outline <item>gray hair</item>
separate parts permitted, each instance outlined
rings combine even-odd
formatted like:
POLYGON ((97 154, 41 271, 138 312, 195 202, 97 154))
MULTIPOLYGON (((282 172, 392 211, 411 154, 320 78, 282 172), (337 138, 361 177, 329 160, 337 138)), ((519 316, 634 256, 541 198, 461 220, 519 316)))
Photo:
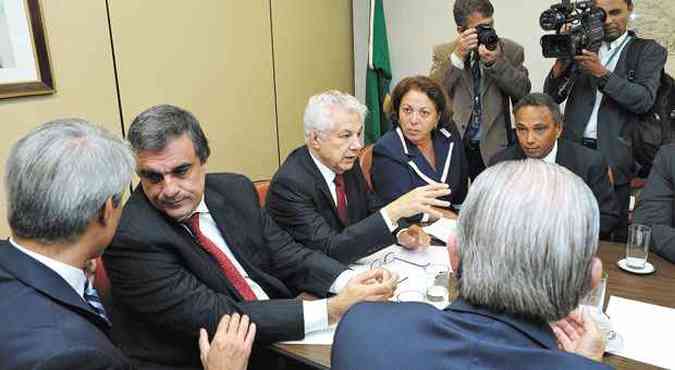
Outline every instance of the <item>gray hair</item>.
POLYGON ((549 95, 541 93, 530 93, 519 100, 516 104, 513 109, 514 115, 522 108, 531 106, 538 107, 543 107, 547 108, 550 112, 552 116, 554 123, 563 126, 563 117, 560 110, 559 105, 555 103, 549 95))
POLYGON ((456 0, 453 7, 453 14, 456 26, 461 27, 466 27, 467 23, 467 18, 474 13, 478 13, 485 17, 491 17, 494 12, 494 8, 489 0, 456 0))
POLYGON ((131 124, 128 134, 128 139, 132 147, 137 154, 145 150, 156 151, 164 149, 170 139, 178 138, 184 134, 188 135, 192 142, 196 153, 202 164, 205 163, 210 155, 210 150, 206 136, 202 130, 198 121, 191 112, 175 106, 165 104, 151 107, 138 115, 131 124))
POLYGON ((362 104, 353 96, 336 90, 331 90, 315 95, 309 98, 308 103, 305 109, 303 118, 305 139, 307 139, 312 131, 325 132, 333 127, 333 113, 336 108, 340 108, 350 113, 357 113, 361 122, 365 120, 368 110, 366 106, 362 104))
POLYGON ((578 305, 580 298, 590 290, 592 258, 597 250, 599 223, 598 205, 593 194, 584 182, 567 169, 541 160, 528 159, 523 161, 506 161, 485 170, 471 187, 458 221, 458 235, 461 275, 459 283, 460 296, 471 304, 485 307, 495 312, 504 312, 536 320, 554 321, 566 316, 578 305))
POLYGON ((104 129, 93 125, 85 120, 73 118, 48 122, 37 128, 14 144, 7 160, 4 180, 7 193, 9 225, 16 236, 39 241, 46 244, 77 241, 92 220, 99 214, 107 199, 112 198, 115 208, 120 205, 122 195, 130 184, 134 168, 134 157, 127 143, 104 129))

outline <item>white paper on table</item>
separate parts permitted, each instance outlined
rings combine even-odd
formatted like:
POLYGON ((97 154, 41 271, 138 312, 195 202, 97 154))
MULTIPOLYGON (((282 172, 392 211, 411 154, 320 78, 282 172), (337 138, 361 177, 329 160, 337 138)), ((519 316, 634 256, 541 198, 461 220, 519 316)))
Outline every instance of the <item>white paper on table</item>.
POLYGON ((334 337, 337 324, 335 324, 330 326, 326 329, 314 332, 308 333, 303 340, 289 341, 283 342, 281 343, 288 344, 300 344, 323 345, 332 345, 334 337))
POLYGON ((671 336, 675 331, 675 309, 668 308, 611 295, 606 312, 612 322, 614 328, 623 338, 623 350, 612 353, 638 361, 669 369, 675 369, 675 357, 673 353, 671 336))
POLYGON ((448 240, 449 236, 456 234, 456 227, 457 221, 445 218, 441 218, 430 225, 424 227, 423 230, 428 234, 432 235, 436 238, 444 242, 448 240))

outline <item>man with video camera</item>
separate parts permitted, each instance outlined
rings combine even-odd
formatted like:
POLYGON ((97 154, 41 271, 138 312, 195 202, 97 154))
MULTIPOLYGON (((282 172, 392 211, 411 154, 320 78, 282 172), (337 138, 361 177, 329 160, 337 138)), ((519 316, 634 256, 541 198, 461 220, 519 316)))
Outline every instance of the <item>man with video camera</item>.
POLYGON ((522 47, 513 41, 498 37, 493 27, 493 7, 489 0, 456 0, 453 9, 458 35, 455 41, 434 47, 430 77, 441 84, 445 88, 449 98, 450 109, 453 113, 453 120, 462 136, 469 166, 469 176, 473 181, 484 168, 492 156, 514 142, 510 119, 510 104, 530 92, 531 86, 527 70, 524 65, 524 52, 522 47))
MULTIPOLYGON (((630 65, 628 56, 631 49, 637 46, 637 35, 626 29, 634 6, 632 0, 597 0, 590 2, 564 3, 558 8, 577 7, 582 3, 604 10, 604 36, 597 52, 584 48, 575 51, 576 56, 558 57, 545 82, 544 89, 558 104, 566 100, 564 120, 567 126, 562 135, 565 139, 577 142, 602 153, 608 162, 613 178, 615 191, 621 212, 619 221, 614 231, 613 240, 625 241, 630 193, 630 182, 635 172, 634 158, 629 138, 631 126, 638 123, 638 115, 646 112, 653 106, 659 84, 660 74, 666 62, 667 51, 655 42, 645 42, 639 51, 637 64, 630 65)), ((577 26, 567 22, 563 27, 564 31, 577 26)))

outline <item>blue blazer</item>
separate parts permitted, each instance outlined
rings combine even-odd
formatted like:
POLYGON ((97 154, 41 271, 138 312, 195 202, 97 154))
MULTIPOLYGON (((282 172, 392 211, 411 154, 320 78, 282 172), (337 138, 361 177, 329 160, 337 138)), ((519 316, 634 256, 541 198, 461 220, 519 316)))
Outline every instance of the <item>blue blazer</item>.
POLYGON ((121 352, 110 341, 108 335, 108 326, 78 294, 54 271, 15 248, 8 241, 0 241, 0 310, 3 319, 0 328, 0 367, 4 370, 35 369, 132 369, 131 365, 121 352))
POLYGON ((415 188, 434 182, 443 182, 448 184, 452 192, 449 196, 442 198, 456 205, 463 203, 467 193, 468 166, 466 160, 462 142, 458 133, 443 128, 432 131, 432 139, 436 160, 436 170, 430 165, 416 145, 405 138, 400 128, 396 127, 388 132, 378 140, 374 147, 373 154, 373 163, 371 173, 374 190, 386 204, 415 188))
POLYGON ((472 306, 459 299, 443 311, 424 303, 360 303, 349 310, 338 325, 332 350, 332 370, 339 370, 400 370, 420 369, 431 370, 472 369, 557 370, 571 370, 612 369, 607 365, 587 359, 578 355, 560 351, 557 347, 554 335, 548 324, 528 321, 504 314, 494 313, 484 309, 472 306))

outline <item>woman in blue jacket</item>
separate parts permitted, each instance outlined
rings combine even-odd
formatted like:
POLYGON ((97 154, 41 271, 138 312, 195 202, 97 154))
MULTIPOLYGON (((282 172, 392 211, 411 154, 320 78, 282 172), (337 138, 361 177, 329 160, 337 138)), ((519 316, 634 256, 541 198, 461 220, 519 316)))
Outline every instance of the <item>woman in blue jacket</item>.
MULTIPOLYGON (((446 95, 438 84, 424 75, 404 78, 394 88, 391 98, 392 105, 390 115, 394 127, 376 142, 373 152, 373 164, 371 173, 374 190, 382 200, 388 203, 411 190, 419 186, 435 183, 447 183, 451 190, 451 194, 443 198, 451 203, 451 211, 457 211, 467 194, 468 167, 460 136, 450 118, 446 95)), ((421 220, 426 221, 426 216, 421 220)))

